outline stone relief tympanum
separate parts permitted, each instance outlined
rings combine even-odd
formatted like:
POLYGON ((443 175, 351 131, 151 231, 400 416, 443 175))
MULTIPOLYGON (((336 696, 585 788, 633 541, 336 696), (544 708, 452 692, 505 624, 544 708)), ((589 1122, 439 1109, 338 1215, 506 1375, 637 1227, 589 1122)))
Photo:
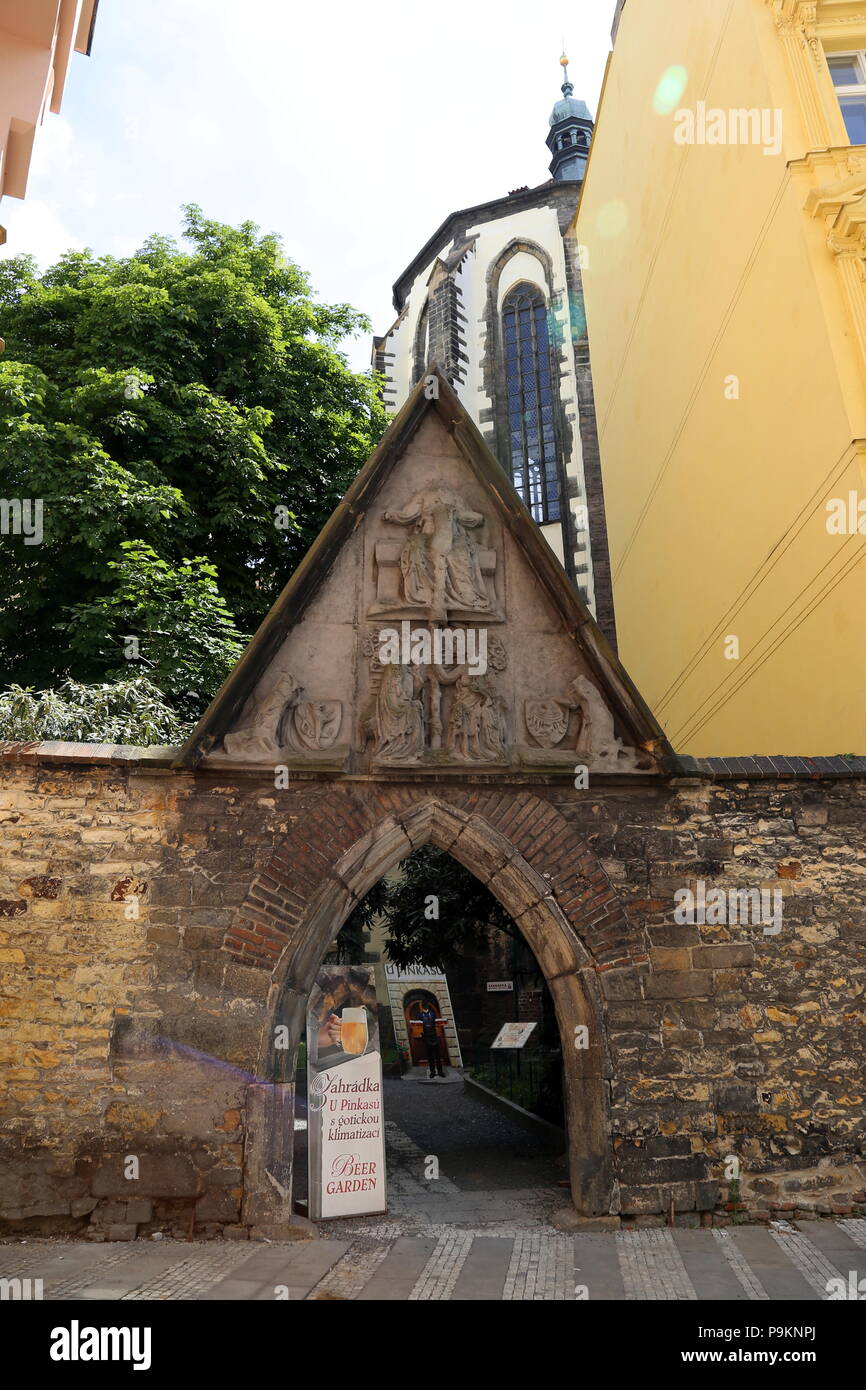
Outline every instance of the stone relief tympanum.
POLYGON ((487 646, 488 671, 479 674, 463 663, 447 667, 437 663, 413 664, 378 660, 382 650, 381 630, 368 631, 361 648, 370 661, 371 693, 359 724, 362 747, 372 742, 374 763, 406 764, 456 762, 504 762, 509 757, 505 703, 496 689, 496 676, 508 663, 503 643, 492 637, 487 646))

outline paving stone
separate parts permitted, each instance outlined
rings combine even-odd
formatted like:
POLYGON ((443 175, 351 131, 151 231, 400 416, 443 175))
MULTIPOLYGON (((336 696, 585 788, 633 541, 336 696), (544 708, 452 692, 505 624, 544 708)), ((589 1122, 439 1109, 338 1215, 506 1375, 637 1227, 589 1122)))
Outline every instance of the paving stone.
POLYGON ((359 1301, 373 1301, 381 1299, 405 1300, 410 1298, 439 1243, 435 1237, 398 1237, 394 1243, 385 1261, 377 1267, 368 1283, 358 1295, 359 1301))
MULTIPOLYGON (((573 1238, 575 1287, 587 1289, 588 1301, 621 1301, 625 1299, 625 1291, 616 1239, 614 1234, 588 1232, 576 1234, 573 1238)), ((577 1301, 584 1301, 582 1293, 576 1296, 577 1301)))
POLYGON ((789 1251, 781 1249, 767 1229, 746 1226, 728 1229, 729 1238, 735 1245, 771 1300, 781 1299, 798 1301, 815 1299, 819 1296, 791 1260, 789 1251))
POLYGON ((676 1229, 673 1233, 673 1239, 698 1300, 748 1301, 752 1297, 730 1260, 725 1257, 725 1249, 730 1242, 725 1240, 724 1248, 718 1240, 708 1240, 705 1231, 676 1229))
POLYGON ((451 1294, 452 1301, 498 1301, 502 1299, 511 1261, 513 1241, 508 1239, 481 1235, 474 1238, 472 1246, 463 1262, 451 1294))
POLYGON ((622 1231, 614 1238, 618 1244, 626 1300, 697 1300, 697 1294, 686 1270, 670 1230, 622 1231))
POLYGON ((745 1226, 720 1230, 652 1230, 564 1235, 550 1226, 418 1224, 413 1217, 409 1234, 398 1219, 371 1225, 340 1223, 344 1239, 269 1246, 223 1241, 104 1244, 37 1242, 32 1246, 0 1244, 0 1278, 43 1278, 45 1299, 89 1302, 163 1300, 274 1301, 277 1287, 286 1285, 290 1301, 582 1301, 584 1288, 590 1301, 719 1301, 826 1299, 829 1278, 866 1277, 866 1221, 810 1222, 808 1235, 781 1221, 769 1229, 745 1226))

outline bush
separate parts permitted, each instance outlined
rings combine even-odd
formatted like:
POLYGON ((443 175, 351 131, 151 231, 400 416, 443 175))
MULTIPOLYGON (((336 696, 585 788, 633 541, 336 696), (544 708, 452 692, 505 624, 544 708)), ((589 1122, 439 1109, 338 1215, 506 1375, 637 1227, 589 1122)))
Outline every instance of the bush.
POLYGON ((55 690, 35 691, 15 685, 0 694, 0 739, 26 742, 49 740, 80 742, 100 742, 143 746, 179 743, 191 729, 166 702, 162 692, 146 678, 138 677, 107 684, 86 685, 69 679, 55 690))

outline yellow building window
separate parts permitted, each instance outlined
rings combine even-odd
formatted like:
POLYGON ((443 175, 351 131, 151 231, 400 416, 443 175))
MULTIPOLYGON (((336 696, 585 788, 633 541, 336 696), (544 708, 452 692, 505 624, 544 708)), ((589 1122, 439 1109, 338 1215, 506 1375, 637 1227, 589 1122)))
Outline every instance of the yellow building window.
POLYGON ((850 141, 857 145, 866 145, 866 51, 860 50, 848 53, 833 53, 827 55, 828 65, 850 141))

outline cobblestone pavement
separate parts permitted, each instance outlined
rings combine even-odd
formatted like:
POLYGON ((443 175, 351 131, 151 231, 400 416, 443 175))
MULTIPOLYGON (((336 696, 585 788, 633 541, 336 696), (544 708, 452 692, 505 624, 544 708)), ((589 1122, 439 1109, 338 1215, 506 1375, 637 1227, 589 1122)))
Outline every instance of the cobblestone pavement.
POLYGON ((408 1087, 388 1099, 390 1119, 386 1124, 388 1214, 319 1224, 321 1240, 300 1242, 140 1240, 124 1244, 38 1240, 0 1242, 0 1279, 41 1280, 44 1300, 98 1301, 252 1300, 481 1301, 828 1301, 834 1279, 847 1289, 866 1283, 866 1220, 815 1221, 712 1229, 659 1229, 561 1234, 549 1223, 553 1210, 567 1206, 568 1194, 557 1185, 563 1169, 508 1117, 461 1096, 458 1088, 408 1087))
POLYGON ((829 1280, 840 1280, 846 1289, 866 1280, 866 1220, 804 1222, 801 1230, 787 1223, 716 1230, 666 1229, 562 1235, 548 1226, 518 1229, 501 1222, 475 1228, 433 1223, 406 1236, 400 1222, 336 1223, 325 1240, 291 1243, 142 1241, 121 1245, 33 1240, 0 1244, 0 1279, 42 1279, 42 1298, 55 1301, 294 1300, 441 1301, 707 1301, 830 1301, 829 1280))

